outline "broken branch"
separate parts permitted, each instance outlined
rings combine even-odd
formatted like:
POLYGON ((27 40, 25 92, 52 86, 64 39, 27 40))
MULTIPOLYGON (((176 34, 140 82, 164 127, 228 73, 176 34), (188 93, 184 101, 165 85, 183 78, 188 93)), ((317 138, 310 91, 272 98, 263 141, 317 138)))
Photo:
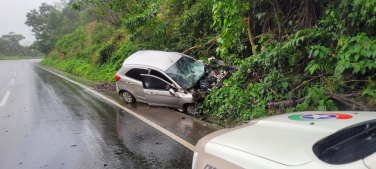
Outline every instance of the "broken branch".
POLYGON ((355 101, 350 99, 346 97, 344 97, 341 95, 336 94, 331 92, 326 91, 322 91, 325 93, 329 95, 329 97, 339 100, 348 102, 349 104, 353 103, 353 105, 355 104, 357 106, 361 109, 367 111, 369 111, 368 107, 355 101))
POLYGON ((333 72, 329 72, 324 74, 323 74, 315 77, 307 81, 306 81, 302 84, 290 91, 289 92, 289 93, 294 91, 299 88, 303 86, 309 82, 314 80, 322 76, 332 73, 333 72))
POLYGON ((185 54, 191 50, 199 48, 201 48, 207 45, 215 42, 219 37, 219 34, 218 36, 214 38, 202 45, 192 47, 182 52, 184 54, 185 54))
POLYGON ((296 103, 300 103, 304 102, 304 98, 297 100, 289 100, 277 102, 273 102, 267 103, 267 106, 279 106, 283 104, 288 105, 290 105, 296 103))

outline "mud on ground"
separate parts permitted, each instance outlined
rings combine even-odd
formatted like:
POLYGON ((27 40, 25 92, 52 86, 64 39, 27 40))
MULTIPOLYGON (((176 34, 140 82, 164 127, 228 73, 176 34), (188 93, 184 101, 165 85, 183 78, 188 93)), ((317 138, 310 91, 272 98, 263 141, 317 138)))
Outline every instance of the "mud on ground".
POLYGON ((94 89, 98 91, 107 91, 116 92, 116 83, 104 82, 101 83, 94 86, 94 89))

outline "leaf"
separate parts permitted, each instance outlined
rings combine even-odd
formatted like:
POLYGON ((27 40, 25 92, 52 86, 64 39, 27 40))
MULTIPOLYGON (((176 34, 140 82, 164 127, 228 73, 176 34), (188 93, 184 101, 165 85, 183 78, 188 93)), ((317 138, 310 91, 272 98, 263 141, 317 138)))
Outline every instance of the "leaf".
POLYGON ((355 62, 359 59, 360 55, 358 54, 356 54, 354 58, 355 62))
POLYGON ((338 111, 338 108, 335 106, 333 101, 332 100, 328 100, 324 103, 326 103, 327 108, 333 111, 338 111))
POLYGON ((312 46, 309 54, 309 57, 312 57, 313 50, 314 48, 312 46))
POLYGON ((366 71, 366 69, 367 68, 363 67, 361 69, 361 74, 364 75, 366 71))
POLYGON ((226 38, 224 41, 223 45, 227 47, 230 47, 231 46, 231 42, 229 38, 226 38))
POLYGON ((372 51, 368 51, 363 49, 361 52, 362 55, 368 58, 372 55, 372 51))
POLYGON ((360 65, 356 64, 354 67, 354 72, 357 73, 358 73, 361 68, 360 65))
POLYGON ((376 57, 376 50, 375 50, 372 55, 373 59, 374 58, 376 57))
POLYGON ((287 90, 288 84, 287 82, 283 82, 282 85, 282 87, 286 90, 287 90))
POLYGON ((372 62, 368 62, 366 65, 367 68, 368 66, 368 69, 372 69, 374 65, 374 63, 372 62))
POLYGON ((223 43, 223 39, 221 37, 217 39, 217 42, 222 44, 223 43))
POLYGON ((318 106, 318 111, 326 111, 326 105, 320 105, 322 106, 318 106))
POLYGON ((314 64, 311 68, 309 68, 311 74, 313 74, 315 70, 317 70, 320 66, 318 64, 314 64))
POLYGON ((317 49, 316 49, 314 53, 314 57, 318 57, 317 56, 320 51, 317 49))
POLYGON ((344 66, 347 68, 351 67, 350 66, 350 61, 349 60, 345 60, 344 66))
POLYGON ((350 52, 346 52, 345 57, 347 60, 351 55, 351 53, 350 52))

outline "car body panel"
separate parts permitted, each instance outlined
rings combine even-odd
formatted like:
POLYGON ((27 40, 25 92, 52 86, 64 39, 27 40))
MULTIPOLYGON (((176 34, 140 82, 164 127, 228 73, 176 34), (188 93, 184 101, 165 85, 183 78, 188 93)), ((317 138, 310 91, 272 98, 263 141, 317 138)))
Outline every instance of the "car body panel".
POLYGON ((141 65, 149 67, 153 67, 159 69, 163 71, 167 70, 170 67, 177 61, 181 58, 183 54, 182 54, 171 52, 156 51, 150 50, 144 50, 146 51, 141 51, 137 52, 129 57, 124 61, 123 65, 141 65))
POLYGON ((173 96, 168 92, 170 91, 162 91, 158 90, 144 89, 145 94, 147 99, 147 103, 148 101, 149 105, 158 106, 163 106, 170 107, 179 108, 179 100, 178 96, 173 95, 173 96))
MULTIPOLYGON (((344 167, 351 166, 358 168, 365 168, 363 162, 356 162, 344 165, 331 165, 323 162, 317 158, 312 149, 313 145, 320 140, 346 127, 376 118, 376 112, 329 112, 351 115, 353 118, 345 119, 335 119, 313 120, 309 121, 301 120, 292 120, 291 117, 314 114, 320 116, 328 112, 303 112, 301 113, 291 113, 255 120, 243 126, 229 129, 220 130, 205 137, 199 142, 206 142, 205 148, 205 152, 216 156, 223 160, 227 160, 241 167, 255 165, 254 168, 262 168, 262 166, 257 166, 258 162, 252 161, 241 161, 243 157, 237 157, 236 154, 248 154, 248 158, 255 157, 266 159, 275 165, 279 164, 285 166, 301 168, 306 168, 302 166, 332 166, 328 168, 340 166, 344 167), (227 154, 232 151, 232 155, 227 154), (236 159, 241 160, 236 162, 236 159)), ((198 154, 197 164, 200 164, 202 160, 198 154)), ((275 168, 267 163, 263 163, 270 168, 275 168)))
POLYGON ((187 103, 194 103, 196 102, 193 97, 191 93, 177 92, 177 93, 179 97, 179 104, 182 105, 186 104, 187 103))
POLYGON ((364 159, 364 164, 370 169, 376 169, 376 153, 373 154, 368 157, 364 159))

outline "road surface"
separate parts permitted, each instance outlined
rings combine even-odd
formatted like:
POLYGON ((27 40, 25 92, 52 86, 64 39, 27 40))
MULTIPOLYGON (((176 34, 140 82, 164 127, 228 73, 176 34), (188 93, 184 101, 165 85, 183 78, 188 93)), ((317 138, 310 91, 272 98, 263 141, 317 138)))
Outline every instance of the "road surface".
POLYGON ((198 140, 216 129, 206 126, 190 117, 167 108, 150 107, 144 104, 127 105, 122 102, 116 94, 103 94, 106 98, 102 97, 90 88, 78 85, 56 75, 38 66, 39 60, 2 60, 0 64, 0 169, 61 168, 128 168, 191 168, 191 163, 193 152, 189 145, 195 145, 198 140))

